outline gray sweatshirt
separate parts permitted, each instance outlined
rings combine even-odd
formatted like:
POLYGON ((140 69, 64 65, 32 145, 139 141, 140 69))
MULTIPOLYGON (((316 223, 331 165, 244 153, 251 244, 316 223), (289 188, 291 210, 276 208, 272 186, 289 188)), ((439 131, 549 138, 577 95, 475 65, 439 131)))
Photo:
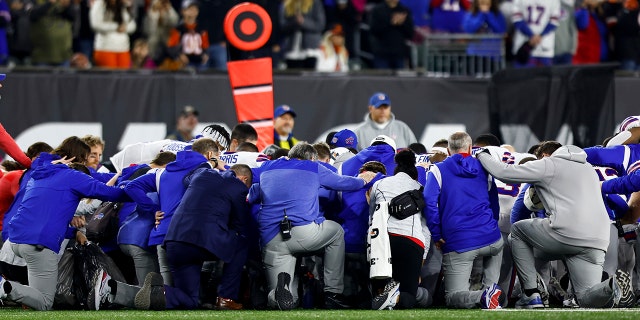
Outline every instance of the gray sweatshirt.
POLYGON ((586 153, 579 147, 568 145, 559 148, 549 157, 519 165, 509 165, 494 160, 492 156, 481 152, 477 156, 484 168, 495 178, 508 183, 530 183, 534 185, 543 204, 549 216, 550 236, 559 242, 570 245, 600 249, 606 251, 609 243, 610 231, 610 222, 603 201, 598 177, 592 166, 586 162, 586 153))
POLYGON ((418 142, 414 134, 406 123, 396 119, 394 114, 392 113, 389 122, 383 127, 372 120, 368 113, 364 117, 364 122, 359 125, 354 131, 356 133, 358 141, 358 150, 361 150, 369 146, 372 140, 379 135, 386 135, 394 139, 396 145, 396 149, 405 148, 411 143, 418 142))

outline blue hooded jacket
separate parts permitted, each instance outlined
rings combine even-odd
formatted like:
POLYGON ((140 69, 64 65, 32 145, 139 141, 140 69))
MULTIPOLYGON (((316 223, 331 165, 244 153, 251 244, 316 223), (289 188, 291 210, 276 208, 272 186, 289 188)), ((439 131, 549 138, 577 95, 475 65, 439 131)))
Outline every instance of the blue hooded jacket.
POLYGON ((55 252, 59 251, 62 242, 68 225, 72 219, 81 198, 96 198, 101 200, 122 202, 130 200, 122 189, 108 186, 79 171, 74 170, 63 164, 50 164, 57 157, 42 153, 39 158, 39 165, 35 167, 26 188, 24 197, 16 214, 9 222, 9 237, 13 243, 24 244, 41 245, 55 252))
MULTIPOLYGON (((346 191, 342 193, 342 209, 338 216, 341 224, 345 232, 345 252, 350 253, 364 253, 366 250, 366 235, 368 227, 369 217, 369 204, 367 203, 365 194, 368 189, 362 189, 354 191, 346 191)), ((396 166, 394 159, 395 153, 393 148, 386 144, 380 144, 365 148, 353 157, 347 160, 342 164, 341 173, 347 176, 356 176, 363 164, 369 161, 378 161, 383 163, 387 171, 387 174, 392 174, 396 166)))
MULTIPOLYGON (((17 212, 24 195, 28 181, 31 179, 31 174, 33 173, 33 169, 41 165, 44 161, 42 157, 38 156, 32 163, 32 166, 26 170, 21 178, 18 192, 16 194, 12 203, 5 214, 3 219, 3 226, 7 226, 9 222, 12 218, 17 212)), ((2 240, 3 242, 7 240, 9 236, 8 232, 9 228, 5 227, 2 231, 2 240)), ((40 154, 49 155, 45 157, 49 162, 60 158, 58 156, 45 153, 40 154)))
POLYGON ((499 207, 497 189, 493 180, 489 180, 489 176, 480 163, 476 158, 459 154, 455 154, 436 164, 428 174, 424 194, 426 203, 425 216, 434 241, 444 239, 443 254, 454 251, 459 253, 469 251, 489 245, 499 240, 501 235, 498 225, 499 213, 499 207))
POLYGON ((164 212, 164 217, 156 228, 153 228, 149 236, 149 246, 162 244, 173 214, 180 203, 186 189, 186 187, 183 181, 184 177, 196 168, 202 165, 210 167, 207 163, 207 159, 201 154, 193 151, 181 151, 176 154, 176 160, 168 164, 160 177, 160 191, 156 190, 156 174, 147 174, 139 177, 130 182, 125 188, 126 193, 137 203, 138 210, 142 210, 146 214, 151 213, 155 218, 155 212, 160 211, 164 212), (146 195, 150 192, 158 192, 159 198, 159 205, 146 195))

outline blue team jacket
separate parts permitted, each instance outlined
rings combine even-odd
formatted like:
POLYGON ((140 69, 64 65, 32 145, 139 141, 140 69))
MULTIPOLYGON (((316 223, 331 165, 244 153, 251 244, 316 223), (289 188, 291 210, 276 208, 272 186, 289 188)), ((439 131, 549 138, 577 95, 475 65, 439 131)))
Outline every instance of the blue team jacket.
POLYGON ((68 225, 73 217, 79 202, 83 198, 96 198, 101 200, 122 202, 131 200, 123 190, 116 187, 110 187, 81 172, 74 170, 63 164, 50 164, 55 157, 44 153, 40 155, 38 165, 33 170, 31 178, 27 184, 24 196, 16 214, 9 222, 9 238, 13 243, 24 244, 41 245, 55 252, 59 251, 62 242, 68 225))
POLYGON ((498 225, 499 209, 497 190, 495 183, 491 182, 491 186, 488 190, 490 180, 487 173, 478 160, 473 157, 455 154, 436 164, 436 169, 432 169, 428 174, 427 181, 424 191, 426 204, 425 213, 427 224, 434 240, 444 239, 443 253, 452 252, 465 252, 486 246, 498 241, 501 235, 498 225))
POLYGON ((155 212, 159 210, 164 212, 164 216, 159 225, 151 230, 149 237, 149 246, 158 245, 162 243, 175 210, 178 206, 186 189, 186 185, 183 182, 184 177, 196 168, 202 165, 206 165, 207 159, 202 155, 193 151, 179 151, 176 156, 176 160, 168 164, 165 169, 160 178, 159 205, 146 195, 150 192, 157 192, 156 181, 156 174, 147 174, 139 177, 127 184, 125 190, 129 195, 137 204, 137 209, 146 212, 143 214, 151 214, 155 216, 155 212))

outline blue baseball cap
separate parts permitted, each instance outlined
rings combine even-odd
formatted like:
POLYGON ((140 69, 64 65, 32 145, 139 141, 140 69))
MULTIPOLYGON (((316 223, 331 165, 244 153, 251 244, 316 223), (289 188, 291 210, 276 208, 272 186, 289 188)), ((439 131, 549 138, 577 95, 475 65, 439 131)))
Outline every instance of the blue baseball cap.
POLYGON ((380 92, 376 92, 378 93, 373 94, 370 99, 369 101, 369 105, 373 106, 376 108, 380 107, 382 105, 386 105, 390 106, 391 102, 389 97, 387 94, 380 92))
POLYGON ((334 134, 334 135, 330 143, 336 147, 357 148, 358 142, 356 134, 352 130, 344 129, 334 134))
POLYGON ((286 113, 290 113, 295 119, 296 115, 296 114, 290 106, 286 105, 281 105, 275 109, 274 114, 274 119, 279 117, 285 114, 286 113))

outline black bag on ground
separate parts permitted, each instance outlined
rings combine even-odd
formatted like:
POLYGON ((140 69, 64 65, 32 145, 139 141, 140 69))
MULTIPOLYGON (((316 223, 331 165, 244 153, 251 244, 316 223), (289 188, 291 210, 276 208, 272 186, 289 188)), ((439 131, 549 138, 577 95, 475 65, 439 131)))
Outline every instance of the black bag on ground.
POLYGON ((415 214, 421 212, 426 205, 425 202, 424 197, 422 192, 423 188, 419 188, 421 189, 407 191, 393 198, 389 203, 389 214, 393 217, 399 220, 402 220, 415 214))
POLYGON ((86 235, 88 240, 96 243, 103 244, 113 239, 117 236, 119 229, 119 212, 122 205, 118 202, 110 202, 106 201, 102 202, 86 225, 86 235))
POLYGON ((76 300, 74 289, 74 256, 71 250, 65 250, 58 264, 58 280, 56 289, 56 293, 54 297, 54 304, 57 309, 77 309, 79 305, 76 300))
POLYGON ((64 309, 89 309, 87 301, 90 292, 93 288, 97 273, 102 269, 106 271, 114 280, 121 282, 125 282, 124 277, 111 258, 106 255, 97 244, 89 242, 84 246, 76 244, 69 246, 65 251, 58 265, 58 281, 54 303, 54 307, 59 310, 64 309))

